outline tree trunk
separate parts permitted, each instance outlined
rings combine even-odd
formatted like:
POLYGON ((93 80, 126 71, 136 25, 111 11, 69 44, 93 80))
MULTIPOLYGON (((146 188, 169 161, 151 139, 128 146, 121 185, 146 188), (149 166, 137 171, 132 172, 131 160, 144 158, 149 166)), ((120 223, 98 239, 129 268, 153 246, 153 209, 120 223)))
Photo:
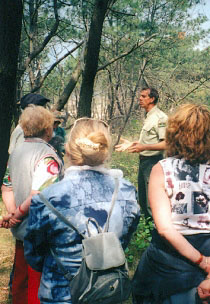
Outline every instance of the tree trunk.
POLYGON ((0 4, 0 149, 1 153, 0 178, 0 185, 2 184, 2 180, 4 175, 7 161, 8 157, 8 150, 10 135, 11 124, 13 116, 16 103, 15 104, 16 92, 16 78, 17 70, 18 54, 20 41, 22 18, 23 9, 22 4, 22 0, 8 0, 6 1, 1 1, 0 4))
POLYGON ((89 36, 86 49, 85 64, 81 86, 79 103, 78 108, 78 117, 86 116, 91 118, 91 107, 93 91, 95 77, 97 72, 98 65, 98 61, 100 49, 101 39, 103 24, 106 12, 107 12, 109 0, 95 0, 95 5, 92 16, 91 23, 89 31, 89 36))
POLYGON ((70 79, 63 92, 61 96, 55 106, 56 110, 61 111, 64 107, 68 100, 71 94, 74 89, 81 74, 81 70, 80 61, 79 61, 72 74, 70 79))

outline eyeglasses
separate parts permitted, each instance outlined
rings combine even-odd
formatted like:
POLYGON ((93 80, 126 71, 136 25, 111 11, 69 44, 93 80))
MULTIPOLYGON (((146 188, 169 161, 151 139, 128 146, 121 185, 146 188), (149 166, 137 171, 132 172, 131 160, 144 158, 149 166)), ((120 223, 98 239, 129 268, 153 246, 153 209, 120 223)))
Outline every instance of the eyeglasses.
POLYGON ((98 119, 91 118, 85 117, 81 117, 83 118, 79 118, 74 122, 73 127, 76 126, 77 123, 81 121, 81 122, 84 121, 84 122, 87 121, 87 122, 89 121, 93 121, 101 123, 107 128, 109 128, 109 126, 105 121, 98 119))

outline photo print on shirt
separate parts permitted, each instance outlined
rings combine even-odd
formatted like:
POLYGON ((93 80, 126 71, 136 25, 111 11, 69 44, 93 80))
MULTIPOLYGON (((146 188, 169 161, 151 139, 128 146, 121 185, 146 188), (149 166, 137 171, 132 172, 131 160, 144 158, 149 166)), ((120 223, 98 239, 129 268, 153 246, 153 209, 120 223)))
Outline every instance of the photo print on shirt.
POLYGON ((193 209, 193 213, 195 214, 199 214, 208 213, 209 208, 209 204, 210 200, 206 194, 202 192, 193 192, 192 195, 193 209))

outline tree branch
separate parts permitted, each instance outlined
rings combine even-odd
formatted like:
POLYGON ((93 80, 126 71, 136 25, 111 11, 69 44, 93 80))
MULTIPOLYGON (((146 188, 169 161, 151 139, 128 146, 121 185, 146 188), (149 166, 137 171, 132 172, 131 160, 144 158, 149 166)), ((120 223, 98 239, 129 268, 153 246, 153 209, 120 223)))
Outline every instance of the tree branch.
POLYGON ((185 96, 177 100, 177 102, 179 102, 183 100, 188 96, 195 91, 206 82, 209 80, 210 80, 210 78, 206 78, 205 80, 201 81, 200 82, 195 88, 190 91, 185 95, 183 95, 185 96))
POLYGON ((55 107, 56 110, 61 111, 67 102, 70 96, 76 85, 81 74, 81 68, 80 61, 78 61, 77 65, 74 70, 68 83, 64 89, 63 93, 62 94, 56 104, 55 107))
POLYGON ((27 68, 31 62, 36 56, 42 52, 45 47, 55 34, 58 28, 59 22, 60 22, 59 19, 57 5, 57 0, 54 0, 54 8, 55 22, 51 30, 44 40, 40 47, 35 50, 30 54, 29 55, 25 62, 23 70, 21 70, 22 74, 24 73, 24 72, 27 68))
POLYGON ((128 112, 126 115, 125 119, 123 123, 123 125, 120 129, 116 142, 114 145, 114 146, 118 144, 120 140, 120 138, 123 132, 130 117, 131 112, 133 107, 134 101, 136 94, 140 81, 143 76, 144 71, 148 62, 147 61, 145 58, 140 69, 137 82, 134 91, 132 93, 131 103, 130 104, 128 112))
POLYGON ((127 13, 125 12, 117 11, 111 8, 108 9, 113 13, 118 15, 131 16, 133 17, 137 15, 134 14, 127 13))
POLYGON ((31 92, 33 93, 39 90, 42 86, 45 80, 55 67, 63 60, 71 54, 81 46, 84 42, 83 40, 81 43, 80 43, 75 47, 64 55, 54 63, 52 65, 47 71, 42 78, 41 78, 38 86, 34 87, 32 91, 31 92))
POLYGON ((98 70, 96 71, 100 71, 104 69, 111 64, 124 57, 128 55, 143 45, 147 42, 149 41, 157 35, 158 34, 154 34, 144 40, 140 42, 137 42, 129 51, 125 52, 114 58, 102 66, 98 67, 98 70))

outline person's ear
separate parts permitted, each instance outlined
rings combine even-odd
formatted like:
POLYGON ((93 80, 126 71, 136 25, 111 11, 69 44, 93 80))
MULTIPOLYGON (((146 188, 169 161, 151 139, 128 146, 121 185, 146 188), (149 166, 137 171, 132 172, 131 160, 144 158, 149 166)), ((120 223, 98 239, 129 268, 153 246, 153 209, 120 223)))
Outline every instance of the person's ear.
POLYGON ((45 132, 46 136, 49 140, 52 138, 53 132, 53 127, 48 127, 45 132))
POLYGON ((153 100, 148 104, 154 104, 155 98, 153 97, 151 99, 153 100))

